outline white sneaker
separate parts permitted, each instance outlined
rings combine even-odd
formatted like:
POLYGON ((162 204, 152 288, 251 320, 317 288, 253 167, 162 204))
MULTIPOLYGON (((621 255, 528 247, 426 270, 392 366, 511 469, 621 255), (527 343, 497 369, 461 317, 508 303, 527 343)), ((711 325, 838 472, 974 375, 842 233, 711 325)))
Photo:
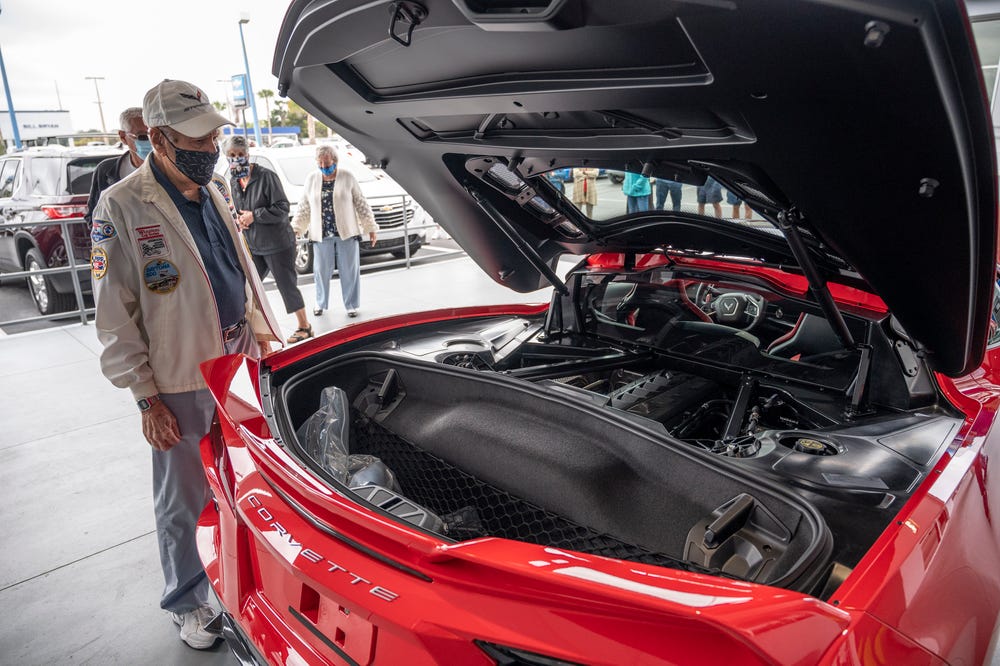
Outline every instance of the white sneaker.
POLYGON ((353 318, 358 316, 358 310, 354 308, 352 308, 347 310, 347 316, 353 318))
POLYGON ((194 649, 207 649, 213 646, 220 636, 207 630, 206 627, 219 613, 210 606, 204 605, 196 609, 182 614, 170 613, 172 619, 180 628, 179 636, 181 640, 194 649))

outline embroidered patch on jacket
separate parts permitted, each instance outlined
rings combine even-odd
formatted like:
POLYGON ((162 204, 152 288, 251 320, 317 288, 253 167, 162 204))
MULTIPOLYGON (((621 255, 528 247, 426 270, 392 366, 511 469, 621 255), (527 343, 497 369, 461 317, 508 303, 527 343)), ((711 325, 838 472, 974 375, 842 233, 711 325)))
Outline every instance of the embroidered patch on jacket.
POLYGON ((114 225, 108 222, 95 219, 92 224, 91 237, 93 243, 98 244, 116 237, 117 235, 114 225))
POLYGON ((91 253, 92 274, 94 279, 98 280, 104 277, 107 271, 108 263, 108 256, 106 250, 100 247, 93 247, 91 253))
POLYGON ((143 269, 144 279, 147 288, 155 293, 162 294, 166 294, 172 292, 176 287, 180 278, 179 272, 173 264, 169 262, 160 260, 154 260, 146 264, 143 269))
POLYGON ((136 227, 135 232, 140 258, 147 259, 169 256, 170 251, 161 228, 159 225, 136 227))

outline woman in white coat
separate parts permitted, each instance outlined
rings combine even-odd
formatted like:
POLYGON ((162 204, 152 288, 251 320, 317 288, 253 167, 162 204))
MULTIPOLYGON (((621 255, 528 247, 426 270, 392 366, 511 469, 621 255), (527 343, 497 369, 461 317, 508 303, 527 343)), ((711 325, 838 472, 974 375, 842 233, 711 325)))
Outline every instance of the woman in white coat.
POLYGON ((370 207, 362 192, 355 176, 349 170, 337 168, 338 157, 334 148, 328 145, 319 145, 316 152, 317 170, 307 176, 301 201, 292 224, 297 234, 301 235, 308 229, 310 239, 313 243, 313 264, 316 304, 313 314, 319 316, 329 305, 329 285, 334 267, 338 269, 344 306, 349 317, 356 317, 360 306, 360 245, 362 233, 366 234, 373 245, 376 241, 378 228, 370 207))

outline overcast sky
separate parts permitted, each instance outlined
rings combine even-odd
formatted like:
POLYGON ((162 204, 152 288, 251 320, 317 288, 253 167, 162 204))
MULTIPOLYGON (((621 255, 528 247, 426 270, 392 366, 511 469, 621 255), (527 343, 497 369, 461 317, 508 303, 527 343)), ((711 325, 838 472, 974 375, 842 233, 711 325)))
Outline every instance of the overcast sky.
MULTIPOLYGON (((118 114, 128 106, 141 106, 145 92, 163 78, 187 80, 203 88, 212 101, 222 100, 230 85, 217 81, 244 72, 238 22, 241 12, 249 13, 250 21, 244 28, 253 91, 267 88, 277 92, 277 79, 270 73, 275 43, 289 0, 175 0, 155 2, 148 0, 0 0, 0 45, 15 110, 52 110, 60 108, 70 111, 74 130, 101 129, 94 83, 85 76, 105 77, 98 82, 108 132, 116 130, 118 114)), ((258 97, 258 110, 263 122, 264 104, 258 97)), ((6 108, 6 102, 0 97, 0 108, 6 108)))

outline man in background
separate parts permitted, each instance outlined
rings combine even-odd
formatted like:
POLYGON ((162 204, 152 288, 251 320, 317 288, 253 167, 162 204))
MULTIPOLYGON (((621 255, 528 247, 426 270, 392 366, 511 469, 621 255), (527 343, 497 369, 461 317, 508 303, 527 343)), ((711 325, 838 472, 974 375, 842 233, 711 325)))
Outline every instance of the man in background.
POLYGON ((120 157, 107 159, 98 164, 94 171, 85 218, 88 224, 92 223, 93 212, 103 191, 112 185, 138 169, 153 149, 148 136, 148 129, 142 118, 142 107, 129 107, 120 114, 120 127, 118 134, 121 143, 129 149, 120 157))

